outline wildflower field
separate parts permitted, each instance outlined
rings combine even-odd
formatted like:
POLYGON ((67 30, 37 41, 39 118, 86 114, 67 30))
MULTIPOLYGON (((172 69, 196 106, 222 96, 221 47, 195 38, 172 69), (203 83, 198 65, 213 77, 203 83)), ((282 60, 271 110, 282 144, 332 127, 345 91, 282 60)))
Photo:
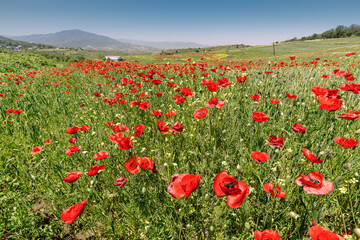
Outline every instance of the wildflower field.
POLYGON ((359 114, 360 110, 359 54, 349 53, 341 57, 304 59, 294 56, 271 60, 235 61, 205 61, 201 58, 188 60, 182 64, 162 63, 107 62, 91 60, 76 62, 56 68, 51 67, 14 72, 8 69, 0 75, 1 146, 0 157, 0 238, 7 239, 355 239, 360 230, 360 188, 359 184, 360 158, 358 142, 360 134, 359 114))

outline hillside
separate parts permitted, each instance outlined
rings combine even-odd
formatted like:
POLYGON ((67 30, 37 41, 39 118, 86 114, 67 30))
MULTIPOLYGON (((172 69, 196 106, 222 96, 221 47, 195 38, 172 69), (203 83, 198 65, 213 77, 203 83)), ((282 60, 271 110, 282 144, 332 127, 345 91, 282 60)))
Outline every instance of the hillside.
POLYGON ((175 49, 194 48, 199 48, 206 47, 205 45, 194 42, 182 42, 176 41, 178 42, 164 41, 157 42, 151 41, 145 41, 129 39, 116 39, 120 41, 133 44, 151 47, 163 50, 171 49, 175 49))
POLYGON ((325 39, 314 40, 283 42, 274 45, 245 46, 247 45, 231 45, 201 48, 183 49, 178 49, 166 50, 159 53, 143 55, 137 55, 131 56, 131 59, 141 62, 163 61, 168 62, 185 62, 187 59, 198 60, 202 58, 206 61, 219 60, 233 60, 252 59, 257 58, 261 59, 268 58, 294 55, 304 57, 313 57, 335 55, 344 56, 345 53, 352 52, 360 52, 360 37, 349 37, 347 38, 325 39), (275 55, 273 51, 275 48, 275 55))
POLYGON ((2 36, 0 36, 0 49, 3 49, 17 51, 27 50, 40 49, 47 49, 56 48, 54 47, 49 45, 32 43, 10 39, 2 36))
POLYGON ((326 31, 322 33, 314 33, 313 35, 305 37, 305 36, 298 39, 297 37, 286 41, 291 41, 302 40, 300 41, 308 40, 323 39, 342 38, 356 36, 360 36, 360 25, 354 24, 352 24, 352 25, 348 27, 346 26, 340 25, 335 28, 326 31))
POLYGON ((10 38, 17 40, 35 43, 39 43, 62 47, 70 47, 90 49, 97 50, 117 50, 125 52, 134 53, 145 52, 154 52, 159 51, 154 48, 137 45, 121 42, 111 38, 104 36, 79 30, 66 30, 60 32, 48 34, 41 34, 22 36, 13 36, 10 38))

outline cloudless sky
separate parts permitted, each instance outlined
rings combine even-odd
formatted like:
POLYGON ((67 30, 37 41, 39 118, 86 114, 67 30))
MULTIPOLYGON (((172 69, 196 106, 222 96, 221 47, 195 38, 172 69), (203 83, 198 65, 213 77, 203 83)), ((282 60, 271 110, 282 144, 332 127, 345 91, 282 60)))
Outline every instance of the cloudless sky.
POLYGON ((104 1, 82 0, 0 0, 0 35, 24 35, 48 33, 53 33, 64 30, 78 29, 114 38, 132 39, 148 41, 188 41, 211 45, 232 44, 247 44, 252 45, 265 44, 319 33, 340 25, 360 24, 360 0, 285 0, 252 0, 248 1, 238 0, 134 0, 108 0, 104 1))

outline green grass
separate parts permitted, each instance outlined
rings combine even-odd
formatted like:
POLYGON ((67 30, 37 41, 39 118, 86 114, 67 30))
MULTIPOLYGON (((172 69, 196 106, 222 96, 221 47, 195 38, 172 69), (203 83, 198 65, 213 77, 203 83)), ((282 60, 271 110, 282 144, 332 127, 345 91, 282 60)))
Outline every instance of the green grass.
MULTIPOLYGON (((351 182, 354 178, 359 180, 360 159, 358 146, 350 149, 341 148, 332 140, 337 136, 359 140, 359 120, 348 121, 337 117, 348 109, 359 110, 359 97, 351 92, 338 91, 344 103, 340 111, 330 112, 319 108, 319 104, 310 89, 314 86, 338 89, 340 84, 349 82, 330 73, 335 69, 349 69, 355 77, 359 78, 359 55, 339 58, 334 55, 326 56, 341 66, 323 65, 323 58, 317 64, 292 66, 285 49, 283 58, 267 62, 255 60, 251 63, 226 60, 189 64, 155 64, 85 62, 73 64, 56 69, 48 67, 31 74, 20 72, 14 76, 0 75, 0 91, 3 95, 0 104, 1 118, 0 185, 2 189, 0 197, 0 239, 69 239, 73 238, 132 239, 252 239, 256 230, 272 229, 277 231, 283 239, 309 239, 308 231, 314 217, 321 226, 337 233, 359 227, 360 193, 359 182, 351 182), (216 197, 213 188, 214 177, 222 170, 249 185, 251 192, 239 208, 233 209, 226 205, 226 199, 216 197), (202 178, 197 188, 188 198, 175 199, 166 191, 171 175, 177 173, 201 174, 202 178), (321 196, 309 195, 293 181, 302 174, 306 175, 311 171, 318 171, 324 174, 324 180, 334 182, 334 189, 330 194, 321 196), (134 125, 145 124, 143 136, 135 139, 131 151, 121 150, 107 138, 115 132, 107 126, 108 122, 121 123, 131 129, 125 136, 132 136, 134 125), (123 165, 133 155, 151 158, 156 163, 157 174, 143 168, 138 174, 130 174, 123 165), (114 93, 128 93, 132 86, 119 87, 124 76, 142 84, 138 92, 125 95, 127 104, 116 103, 111 106, 104 102, 104 98, 114 98, 114 93), (161 133, 157 128, 157 117, 150 115, 153 109, 163 111, 162 119, 171 127, 178 120, 184 127, 184 131, 175 135, 161 133), (72 224, 66 225, 59 217, 64 210, 86 199, 87 203, 84 213, 72 224), (236 83, 213 93, 200 83, 204 72, 214 81, 225 77, 236 83), (204 119, 197 120, 193 118, 194 111, 203 107, 213 95, 225 101, 224 108, 211 108, 204 119), (179 94, 165 84, 175 82, 178 87, 190 87, 196 95, 177 105, 172 96, 179 94), (277 183, 287 195, 284 199, 273 198, 262 189, 266 182, 277 183), (153 70, 153 79, 162 79, 161 85, 153 85, 133 76, 153 70), (271 135, 285 137, 284 148, 280 149, 265 144, 271 135), (324 162, 316 165, 305 159, 301 148, 307 148, 324 162), (270 160, 257 164, 250 156, 253 151, 268 152, 270 160), (98 176, 90 177, 85 174, 93 164, 105 164, 106 168, 98 176), (82 170, 83 174, 77 182, 67 183, 61 180, 69 173, 82 170), (251 117, 254 111, 261 111, 267 114, 269 121, 262 123, 254 122, 251 117), (72 145, 68 140, 77 136, 76 146, 81 146, 81 151, 66 156, 65 150, 72 145), (68 127, 90 125, 89 130, 72 135, 64 133, 68 127), (150 108, 144 111, 128 103, 135 99, 149 102, 150 108), (295 133, 291 128, 296 121, 307 127, 306 134, 295 133), (110 157, 100 161, 93 160, 94 154, 102 150, 109 151, 110 157), (114 187, 113 182, 122 175, 129 180, 122 188, 114 187), (246 67, 247 82, 238 83, 236 77, 242 75, 241 67, 246 67), (45 150, 35 155, 30 154, 32 147, 43 146, 45 150), (260 92, 261 102, 253 102, 249 96, 260 92), (168 110, 176 110, 177 116, 170 118, 163 116, 168 110), (9 108, 24 110, 21 114, 5 113, 9 108), (299 98, 291 100, 285 97, 287 93, 297 94, 299 98), (280 98, 281 104, 275 105, 270 102, 270 98, 280 98), (290 212, 298 213, 299 218, 293 219, 289 217, 290 212), (145 92, 149 99, 134 95, 145 92), (50 145, 43 145, 44 140, 53 140, 50 145), (94 97, 95 92, 103 93, 103 97, 94 97), (163 92, 161 98, 150 94, 163 92), (283 60, 289 66, 278 67, 283 60), (322 78, 323 73, 330 75, 329 79, 322 78), (25 77, 16 85, 20 76, 25 77), (271 69, 274 73, 264 74, 271 69)), ((307 61, 313 53, 297 54, 297 62, 307 61)), ((151 56, 137 56, 147 62, 151 56)), ((256 54, 253 46, 251 54, 256 54)))

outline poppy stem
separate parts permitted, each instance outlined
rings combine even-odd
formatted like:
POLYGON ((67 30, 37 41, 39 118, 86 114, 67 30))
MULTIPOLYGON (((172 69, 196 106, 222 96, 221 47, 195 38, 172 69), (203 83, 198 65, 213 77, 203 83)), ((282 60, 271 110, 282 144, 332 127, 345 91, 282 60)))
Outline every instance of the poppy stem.
POLYGON ((315 201, 312 201, 312 209, 313 219, 314 219, 316 224, 318 224, 318 217, 317 212, 315 206, 315 201))

